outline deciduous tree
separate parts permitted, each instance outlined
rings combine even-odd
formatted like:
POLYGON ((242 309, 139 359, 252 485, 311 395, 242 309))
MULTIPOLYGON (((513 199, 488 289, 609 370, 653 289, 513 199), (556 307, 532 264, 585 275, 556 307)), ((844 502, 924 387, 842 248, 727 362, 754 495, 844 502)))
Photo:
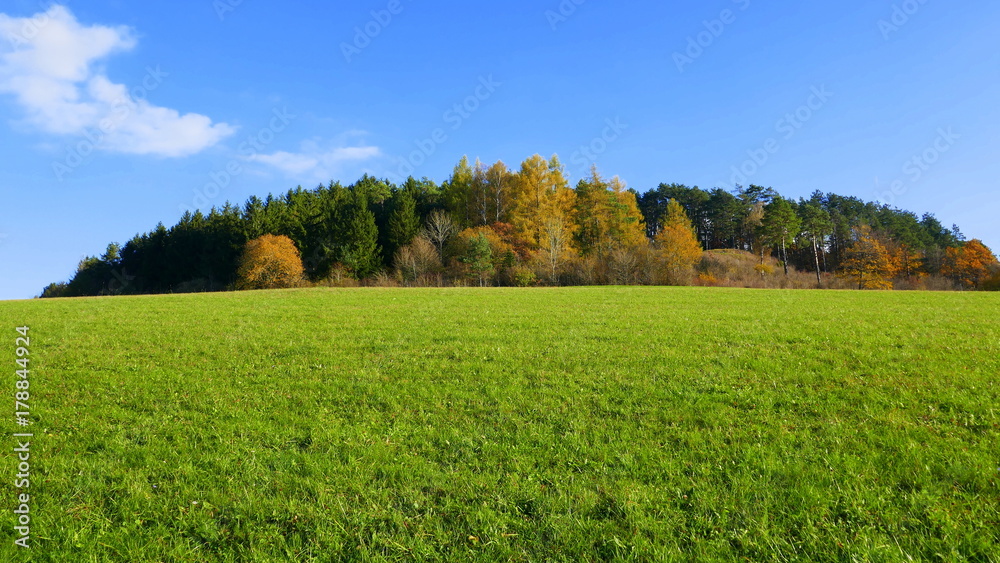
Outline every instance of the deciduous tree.
POLYGON ((998 260, 994 253, 978 239, 973 239, 961 247, 948 249, 943 270, 943 274, 953 279, 964 286, 971 289, 979 289, 981 285, 991 277, 998 264, 998 260))
POLYGON ((434 210, 428 217, 423 234, 437 249, 440 259, 444 261, 444 251, 446 244, 458 233, 458 226, 449 214, 440 210, 434 210))
POLYGON ((695 230, 683 207, 675 200, 671 200, 667 205, 666 216, 656 238, 656 242, 660 252, 665 280, 671 284, 680 284, 690 279, 693 273, 693 269, 702 256, 703 250, 697 239, 695 230))
POLYGON ((247 242, 240 260, 237 275, 237 289, 274 289, 295 287, 302 281, 304 270, 299 252, 289 237, 285 236, 266 235, 247 242))
POLYGON ((845 252, 845 258, 842 263, 840 275, 848 279, 856 280, 859 289, 892 289, 893 268, 889 254, 884 246, 867 225, 855 229, 855 243, 845 252))
POLYGON ((395 254, 394 263, 397 271, 404 281, 409 282, 418 281, 423 277, 440 271, 442 264, 437 250, 432 242, 422 235, 413 239, 411 243, 400 248, 395 254))

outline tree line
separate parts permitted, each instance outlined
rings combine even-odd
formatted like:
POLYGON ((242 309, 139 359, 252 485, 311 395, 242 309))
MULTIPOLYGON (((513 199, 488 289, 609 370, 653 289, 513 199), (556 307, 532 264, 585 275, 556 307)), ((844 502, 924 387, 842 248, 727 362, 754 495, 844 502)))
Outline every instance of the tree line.
MULTIPOLYGON (((994 254, 977 240, 967 241, 957 226, 947 228, 931 214, 919 215, 888 206, 819 191, 798 200, 787 199, 771 188, 752 185, 731 191, 665 184, 641 194, 629 188, 618 177, 606 178, 595 169, 572 187, 557 156, 547 159, 535 154, 514 171, 500 161, 489 165, 463 158, 444 183, 410 177, 400 185, 366 175, 348 187, 335 182, 309 190, 299 187, 279 196, 251 197, 242 207, 227 203, 206 213, 188 212, 171 228, 161 224, 121 245, 112 242, 102 256, 83 259, 70 282, 49 284, 41 297, 216 291, 246 287, 240 275, 250 243, 269 235, 288 238, 302 263, 299 283, 333 285, 368 283, 418 285, 511 285, 670 284, 739 285, 751 282, 732 273, 739 267, 752 267, 755 283, 787 284, 783 280, 813 276, 812 287, 907 288, 934 287, 994 289, 1000 267, 994 254)), ((255 244, 258 257, 268 245, 255 244)))

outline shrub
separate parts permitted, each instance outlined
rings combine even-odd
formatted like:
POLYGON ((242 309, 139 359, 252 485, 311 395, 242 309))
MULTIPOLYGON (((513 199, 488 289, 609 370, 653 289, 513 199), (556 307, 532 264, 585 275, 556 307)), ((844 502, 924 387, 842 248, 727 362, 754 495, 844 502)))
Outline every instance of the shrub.
POLYGON ((697 285, 706 287, 710 287, 719 286, 721 282, 719 279, 712 275, 707 273, 699 273, 697 280, 697 285))
POLYGON ((991 277, 990 277, 982 283, 981 289, 984 291, 1000 291, 1000 268, 995 267, 991 277))
POLYGON ((265 235, 246 243, 237 274, 237 289, 273 289, 297 287, 302 283, 304 270, 299 252, 292 241, 286 236, 265 235))
POLYGON ((439 254, 433 243, 427 238, 423 236, 418 236, 409 244, 399 249, 395 256, 394 262, 399 276, 405 283, 412 283, 431 274, 439 272, 442 266, 439 254))
POLYGON ((525 267, 519 266, 512 269, 512 278, 513 284, 517 287, 529 287, 534 286, 537 282, 537 275, 530 269, 525 267))

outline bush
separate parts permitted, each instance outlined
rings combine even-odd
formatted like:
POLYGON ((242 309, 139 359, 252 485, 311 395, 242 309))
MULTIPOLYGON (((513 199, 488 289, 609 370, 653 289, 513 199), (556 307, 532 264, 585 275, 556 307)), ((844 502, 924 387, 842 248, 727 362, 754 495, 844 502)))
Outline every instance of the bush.
POLYGON ((442 266, 439 254, 433 243, 425 237, 419 235, 409 244, 400 248, 396 253, 394 261, 398 276, 406 283, 411 283, 441 271, 442 266))
POLYGON ((1000 291, 1000 271, 998 271, 989 278, 983 282, 981 290, 985 291, 1000 291))
POLYGON ((720 280, 711 274, 705 273, 699 273, 696 282, 697 286, 709 287, 713 287, 721 285, 720 280))
POLYGON ((299 252, 292 240, 285 236, 265 235, 246 243, 237 274, 237 289, 245 290, 252 289, 273 289, 297 287, 302 284, 304 269, 299 252))
POLYGON ((343 288, 353 288, 360 287, 360 282, 352 276, 350 271, 340 263, 332 265, 329 275, 315 284, 317 287, 343 288))
POLYGON ((514 286, 519 287, 530 287, 536 285, 537 281, 537 276, 531 269, 519 266, 512 269, 512 281, 514 286))
POLYGON ((45 287, 41 293, 40 298, 53 298, 68 297, 68 284, 64 282, 59 282, 57 283, 52 283, 45 287))

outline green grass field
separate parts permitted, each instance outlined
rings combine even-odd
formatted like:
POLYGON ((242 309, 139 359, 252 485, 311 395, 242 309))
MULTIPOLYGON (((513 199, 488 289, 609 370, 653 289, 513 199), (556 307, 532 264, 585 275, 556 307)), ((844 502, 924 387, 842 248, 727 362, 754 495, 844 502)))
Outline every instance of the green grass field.
POLYGON ((1000 561, 1000 294, 785 292, 683 288, 578 288, 525 290, 316 290, 0 303, 0 356, 8 367, 7 436, 0 466, 0 560, 88 562, 361 561, 1000 561), (14 426, 14 327, 31 326, 32 550, 14 548, 14 426))

